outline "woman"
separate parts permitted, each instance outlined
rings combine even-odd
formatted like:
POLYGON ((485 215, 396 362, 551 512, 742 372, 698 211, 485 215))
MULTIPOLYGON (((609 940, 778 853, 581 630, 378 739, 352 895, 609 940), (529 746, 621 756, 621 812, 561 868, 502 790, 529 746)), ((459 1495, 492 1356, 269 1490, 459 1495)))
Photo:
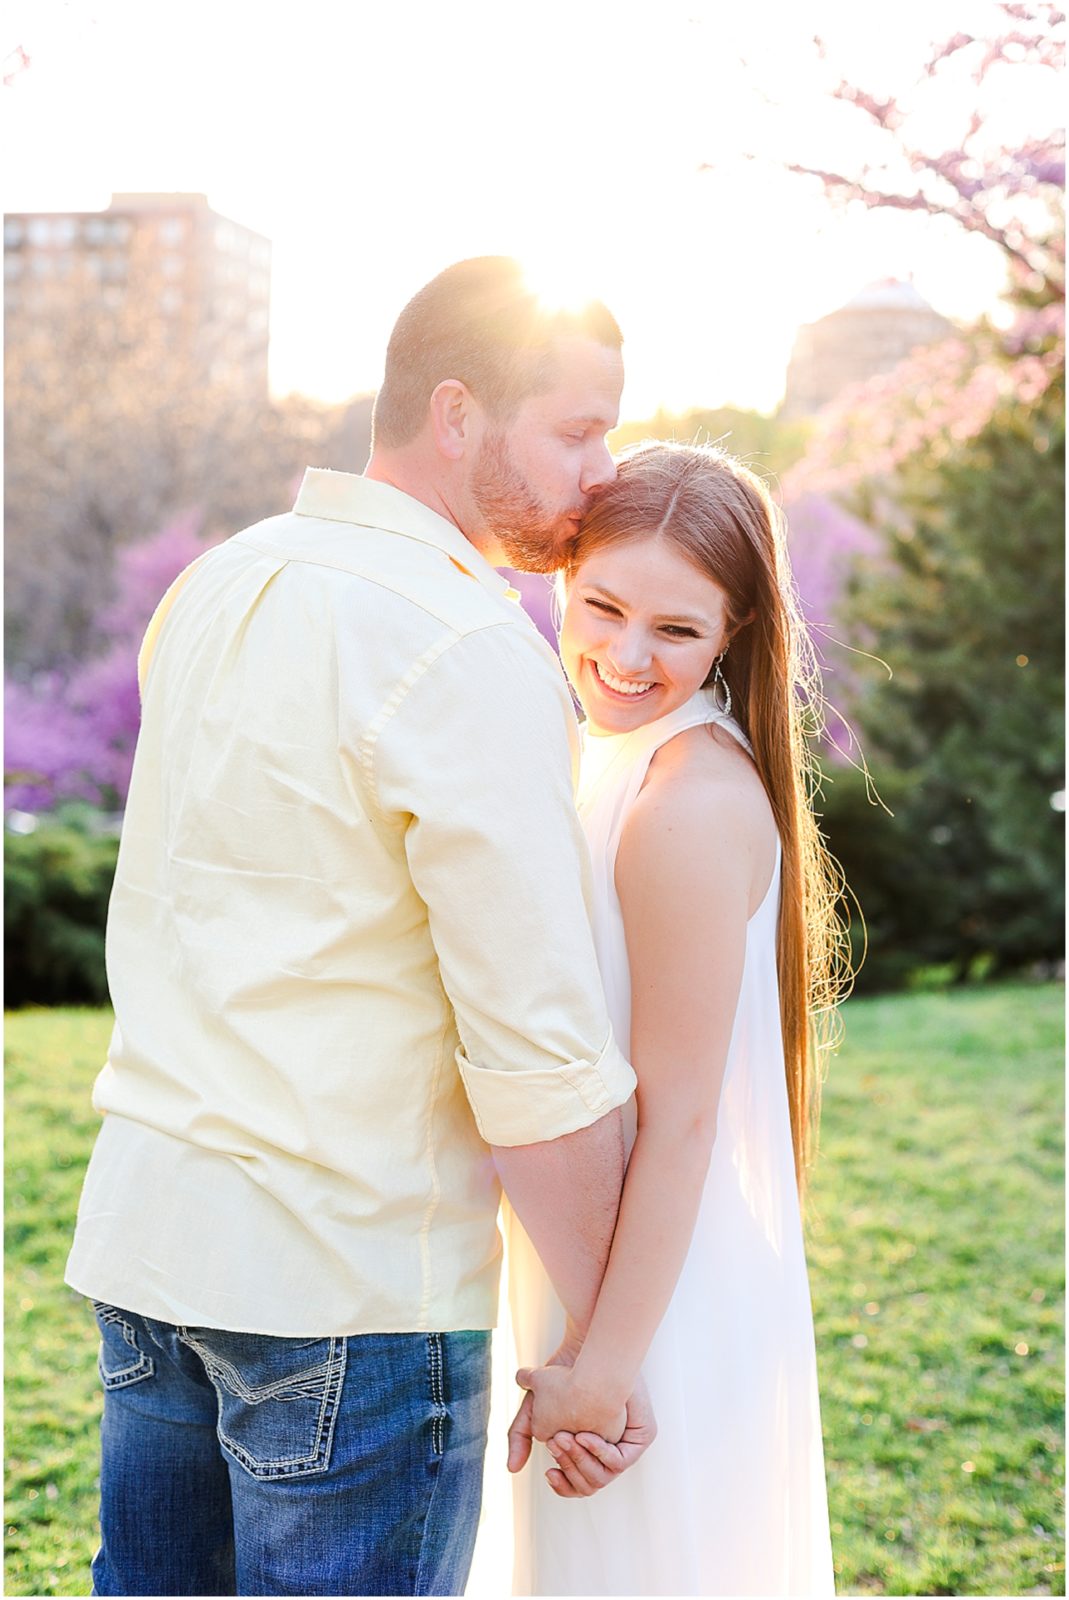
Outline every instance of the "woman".
MULTIPOLYGON (((839 885, 811 814, 805 720, 815 677, 792 592, 778 515, 762 483, 739 462, 713 448, 648 444, 620 461, 618 479, 584 519, 567 576, 560 654, 586 715, 580 808, 593 856, 595 940, 615 1031, 640 1080, 628 1136, 633 1145, 613 1248, 593 1320, 574 1364, 522 1377, 562 1406, 615 1382, 621 1405, 643 1372, 660 1428, 655 1446, 599 1495, 623 1458, 594 1435, 558 1435, 546 1456, 516 1479, 516 1592, 536 1594, 829 1594, 834 1593, 812 1325, 799 1204, 815 1134, 821 1040, 827 1040, 844 937, 835 913, 839 885)), ((562 1343, 566 1362, 579 1346, 528 1241, 513 1220, 509 1240, 512 1314, 521 1365, 532 1368, 562 1343)))

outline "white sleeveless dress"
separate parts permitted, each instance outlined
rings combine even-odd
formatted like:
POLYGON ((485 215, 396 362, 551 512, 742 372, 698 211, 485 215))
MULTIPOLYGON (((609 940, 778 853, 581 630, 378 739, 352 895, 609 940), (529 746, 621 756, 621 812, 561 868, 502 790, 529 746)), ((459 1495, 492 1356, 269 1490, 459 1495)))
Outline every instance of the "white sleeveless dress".
MULTIPOLYGON (((553 1459, 536 1443, 532 1462, 514 1481, 515 1593, 523 1595, 834 1595, 811 1306, 793 1161, 777 990, 776 933, 780 873, 778 861, 766 896, 749 922, 743 976, 719 1107, 717 1134, 694 1235, 676 1290, 643 1366, 659 1426, 657 1440, 636 1465, 591 1499, 562 1500, 543 1478, 553 1459)), ((684 729, 716 720, 746 746, 740 728, 720 712, 710 692, 701 690, 687 705, 628 734, 585 738, 578 805, 593 857, 596 948, 615 1034, 625 1054, 630 1048, 630 974, 614 872, 620 833, 656 750, 684 729)), ((513 1217, 508 1224, 509 1299, 519 1364, 538 1364, 556 1348, 564 1314, 526 1236, 513 1217)))

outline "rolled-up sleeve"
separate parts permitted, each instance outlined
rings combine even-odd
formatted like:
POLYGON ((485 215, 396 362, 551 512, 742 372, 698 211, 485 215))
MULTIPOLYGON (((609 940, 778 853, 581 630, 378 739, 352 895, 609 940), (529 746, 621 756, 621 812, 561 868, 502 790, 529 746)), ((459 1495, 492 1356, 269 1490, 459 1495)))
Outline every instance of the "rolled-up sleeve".
POLYGON ((612 1038, 590 928, 590 866, 572 789, 573 715, 560 668, 534 630, 519 622, 490 626, 446 642, 401 691, 377 735, 370 762, 377 806, 393 819, 404 819, 406 852, 413 884, 425 903, 442 981, 454 1010, 460 1042, 457 1064, 480 1133, 489 1144, 514 1145, 550 1140, 591 1124, 632 1096, 636 1077, 612 1038))

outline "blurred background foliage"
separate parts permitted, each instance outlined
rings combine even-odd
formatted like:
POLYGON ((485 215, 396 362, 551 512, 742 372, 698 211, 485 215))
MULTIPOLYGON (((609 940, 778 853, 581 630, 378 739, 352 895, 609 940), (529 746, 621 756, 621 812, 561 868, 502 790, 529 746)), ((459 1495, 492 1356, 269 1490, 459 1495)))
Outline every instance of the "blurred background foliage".
POLYGON ((118 847, 117 835, 94 831, 90 817, 64 807, 43 827, 27 835, 9 834, 5 842, 4 899, 5 937, 5 988, 9 1004, 59 1005, 69 1003, 107 1004, 109 999, 104 964, 104 926, 118 847))
POLYGON ((885 986, 908 979, 911 969, 941 968, 954 980, 1037 965, 1048 972, 1060 958, 1064 917, 1062 777, 1064 724, 1061 669, 1064 655, 1064 420, 1060 387, 1053 386, 1033 409, 1003 404, 978 434, 937 462, 903 470, 896 519, 885 526, 881 555, 858 562, 850 576, 842 611, 846 637, 867 644, 893 666, 889 681, 868 674, 855 688, 850 707, 890 816, 875 815, 860 802, 857 774, 834 771, 825 809, 826 826, 866 914, 870 951, 866 983, 885 986))

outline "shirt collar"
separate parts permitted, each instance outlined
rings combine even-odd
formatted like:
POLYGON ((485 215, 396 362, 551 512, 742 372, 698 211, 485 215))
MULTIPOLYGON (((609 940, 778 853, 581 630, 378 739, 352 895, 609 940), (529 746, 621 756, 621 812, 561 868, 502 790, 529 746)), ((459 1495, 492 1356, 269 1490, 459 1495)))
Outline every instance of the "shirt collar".
POLYGON ((409 494, 389 484, 354 474, 325 469, 307 468, 294 505, 294 514, 363 526, 386 529, 433 546, 447 555, 454 565, 495 594, 519 602, 520 596, 452 522, 409 494))

